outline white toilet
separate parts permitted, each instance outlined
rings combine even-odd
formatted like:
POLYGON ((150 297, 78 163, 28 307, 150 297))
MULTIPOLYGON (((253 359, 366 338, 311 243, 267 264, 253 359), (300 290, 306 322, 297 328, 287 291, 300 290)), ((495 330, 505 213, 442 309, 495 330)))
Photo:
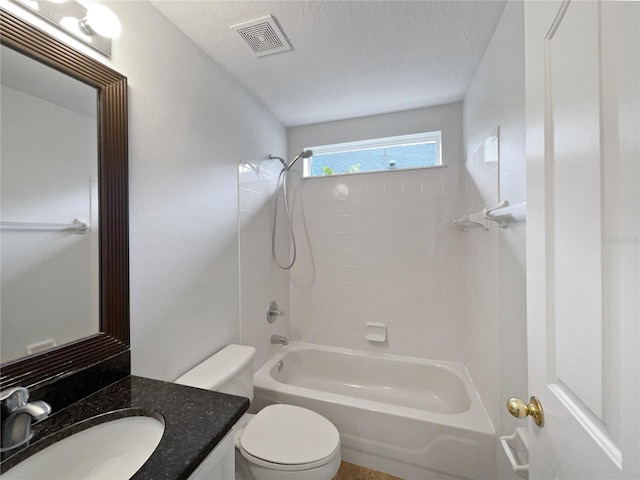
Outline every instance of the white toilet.
MULTIPOLYGON (((236 451, 236 480, 331 480, 337 472, 341 461, 339 433, 335 426, 324 417, 307 409, 291 405, 276 404, 265 408, 255 415, 245 413, 234 427, 236 451)), ((176 383, 210 390, 253 398, 253 360, 256 348, 239 345, 229 345, 177 379, 176 383)))

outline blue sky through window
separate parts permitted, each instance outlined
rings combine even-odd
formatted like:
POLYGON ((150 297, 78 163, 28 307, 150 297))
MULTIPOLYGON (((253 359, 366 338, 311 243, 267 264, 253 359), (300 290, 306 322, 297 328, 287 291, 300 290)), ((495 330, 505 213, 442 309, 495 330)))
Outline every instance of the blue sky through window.
POLYGON ((338 174, 387 170, 433 166, 438 165, 437 148, 435 141, 420 144, 402 145, 335 152, 314 154, 311 160, 311 176, 320 176, 328 174, 338 174))

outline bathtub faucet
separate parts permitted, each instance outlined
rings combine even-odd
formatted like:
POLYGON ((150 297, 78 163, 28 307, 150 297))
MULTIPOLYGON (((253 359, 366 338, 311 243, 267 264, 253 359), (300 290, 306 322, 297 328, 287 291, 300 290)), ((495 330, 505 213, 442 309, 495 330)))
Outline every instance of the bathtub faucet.
POLYGON ((289 340, 286 336, 276 335, 275 334, 271 336, 271 344, 278 344, 287 345, 289 344, 289 340))
POLYGON ((51 410, 50 405, 43 401, 28 402, 29 396, 29 392, 26 388, 20 387, 16 387, 0 392, 1 409, 2 413, 0 451, 6 451, 22 445, 28 441, 31 437, 31 424, 44 419, 50 414, 51 410))

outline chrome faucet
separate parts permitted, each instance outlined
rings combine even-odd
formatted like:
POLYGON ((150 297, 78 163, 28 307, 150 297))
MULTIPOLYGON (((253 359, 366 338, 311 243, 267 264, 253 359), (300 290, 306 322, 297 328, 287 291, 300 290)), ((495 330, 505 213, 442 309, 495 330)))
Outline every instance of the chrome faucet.
POLYGON ((278 344, 287 345, 289 344, 289 340, 286 336, 276 335, 275 334, 271 336, 271 343, 274 344, 278 344))
POLYGON ((43 401, 38 401, 28 402, 29 396, 29 392, 26 388, 20 387, 16 387, 0 392, 1 410, 2 417, 1 426, 1 432, 0 451, 7 451, 22 445, 28 441, 32 435, 31 428, 32 422, 36 422, 44 419, 51 413, 51 409, 50 405, 43 401))

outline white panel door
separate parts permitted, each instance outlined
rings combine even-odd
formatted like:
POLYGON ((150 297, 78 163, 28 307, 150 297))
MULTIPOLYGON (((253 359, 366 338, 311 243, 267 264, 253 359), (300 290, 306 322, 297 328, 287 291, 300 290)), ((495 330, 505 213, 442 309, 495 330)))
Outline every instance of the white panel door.
POLYGON ((639 2, 551 1, 525 3, 527 122, 527 274, 529 394, 539 397, 545 417, 542 429, 529 420, 531 478, 568 479, 640 479, 640 356, 639 272, 640 268, 640 151, 637 143, 640 136, 640 6, 639 2))

